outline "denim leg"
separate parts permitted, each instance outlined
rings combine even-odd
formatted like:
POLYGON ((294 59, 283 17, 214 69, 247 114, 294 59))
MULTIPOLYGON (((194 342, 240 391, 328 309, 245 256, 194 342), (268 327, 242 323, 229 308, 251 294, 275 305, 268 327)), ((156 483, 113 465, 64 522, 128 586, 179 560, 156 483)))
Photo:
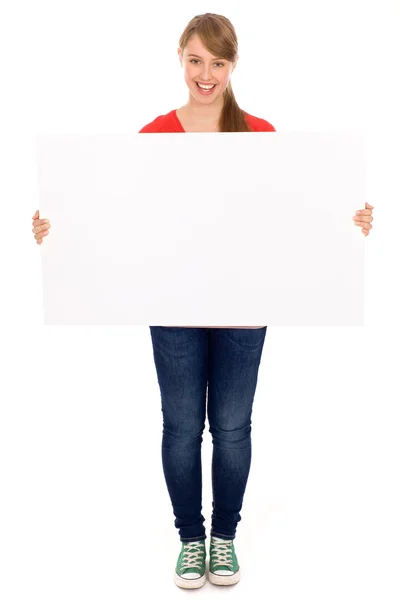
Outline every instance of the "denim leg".
POLYGON ((163 416, 162 461, 165 479, 175 517, 175 526, 179 531, 180 539, 185 542, 206 539, 206 532, 203 524, 205 520, 202 514, 202 474, 201 447, 205 423, 206 407, 208 348, 208 335, 206 329, 196 328, 150 326, 154 358, 161 395, 161 403, 163 416))
POLYGON ((267 327, 260 329, 235 329, 231 328, 211 329, 209 340, 209 374, 207 411, 213 445, 212 468, 213 510, 211 524, 211 535, 226 539, 235 539, 237 524, 241 519, 240 515, 251 463, 251 414, 258 376, 258 371, 265 339, 267 327))

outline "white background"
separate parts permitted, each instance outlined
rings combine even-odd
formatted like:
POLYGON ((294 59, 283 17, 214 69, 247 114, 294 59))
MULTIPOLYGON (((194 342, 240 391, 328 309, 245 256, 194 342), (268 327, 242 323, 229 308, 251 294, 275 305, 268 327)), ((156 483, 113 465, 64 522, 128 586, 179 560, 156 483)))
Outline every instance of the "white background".
MULTIPOLYGON (((35 152, 36 132, 93 132, 136 131, 156 117, 186 103, 188 94, 177 55, 178 39, 190 18, 207 11, 227 15, 238 33, 240 59, 231 82, 239 105, 251 114, 267 119, 280 131, 365 131, 368 135, 367 201, 375 207, 373 227, 366 240, 366 323, 364 327, 276 327, 267 330, 253 412, 253 460, 235 545, 243 575, 234 593, 241 598, 261 589, 267 598, 399 598, 399 391, 399 184, 398 3, 347 0, 141 3, 134 8, 133 2, 43 2, 4 2, 0 11, 1 99, 1 201, 0 464, 0 596, 6 600, 28 598, 125 598, 154 596, 175 597, 179 592, 171 579, 180 547, 161 467, 162 413, 148 327, 43 327, 40 248, 32 237, 32 216, 38 207, 35 152)), ((203 446, 204 510, 208 537, 211 511, 210 466, 212 445, 206 423, 203 446)), ((207 181, 206 162, 193 171, 193 182, 207 181)), ((220 591, 207 583, 202 593, 216 594, 220 591)), ((118 227, 110 207, 110 227, 118 227)))

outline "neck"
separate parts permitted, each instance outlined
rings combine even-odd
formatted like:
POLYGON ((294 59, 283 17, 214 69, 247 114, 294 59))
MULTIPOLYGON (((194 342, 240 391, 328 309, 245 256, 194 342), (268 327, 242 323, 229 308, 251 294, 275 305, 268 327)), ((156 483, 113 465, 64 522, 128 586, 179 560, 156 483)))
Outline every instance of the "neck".
POLYGON ((202 122, 218 122, 223 106, 223 101, 217 104, 213 103, 209 105, 205 105, 197 103, 191 102, 189 98, 188 103, 182 107, 187 115, 189 119, 202 122))

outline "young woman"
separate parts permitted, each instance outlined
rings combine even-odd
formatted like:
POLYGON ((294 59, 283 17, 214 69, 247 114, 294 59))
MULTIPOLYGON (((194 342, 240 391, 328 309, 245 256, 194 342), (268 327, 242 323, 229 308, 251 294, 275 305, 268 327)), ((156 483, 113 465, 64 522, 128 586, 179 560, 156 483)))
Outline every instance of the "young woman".
MULTIPOLYGON (((201 454, 202 435, 205 425, 206 405, 213 445, 212 469, 213 508, 210 541, 209 580, 216 585, 229 585, 239 582, 240 571, 233 542, 235 538, 251 463, 251 415, 259 368, 267 327, 150 326, 154 358, 161 396, 163 417, 162 460, 165 479, 182 545, 174 573, 174 582, 182 588, 199 588, 205 583, 206 557, 204 518, 202 514, 202 477, 201 454)), ((189 22, 179 41, 178 55, 189 92, 188 102, 183 106, 157 118, 141 129, 139 133, 177 132, 239 132, 276 131, 269 122, 246 113, 237 105, 230 80, 238 61, 236 33, 230 21, 223 16, 207 13, 196 17, 189 22)), ((35 238, 39 244, 50 229, 48 219, 40 219, 38 210, 33 218, 35 238)), ((372 220, 372 205, 368 209, 357 211, 356 225, 363 225, 363 234, 368 235, 372 220)))

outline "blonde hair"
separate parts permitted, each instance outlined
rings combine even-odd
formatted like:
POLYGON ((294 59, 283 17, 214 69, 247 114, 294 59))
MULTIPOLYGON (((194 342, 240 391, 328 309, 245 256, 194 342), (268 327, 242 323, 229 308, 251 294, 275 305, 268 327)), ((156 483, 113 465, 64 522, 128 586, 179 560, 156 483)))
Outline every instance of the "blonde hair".
MULTIPOLYGON (((181 36, 179 42, 179 46, 182 53, 185 47, 193 35, 198 35, 206 49, 215 56, 217 56, 229 61, 233 62, 237 59, 238 43, 236 33, 232 23, 224 16, 212 13, 204 13, 206 14, 196 16, 189 22, 181 36)), ((254 130, 246 123, 244 111, 238 105, 233 92, 230 80, 223 94, 224 105, 220 115, 217 129, 221 132, 250 132, 254 130)))

